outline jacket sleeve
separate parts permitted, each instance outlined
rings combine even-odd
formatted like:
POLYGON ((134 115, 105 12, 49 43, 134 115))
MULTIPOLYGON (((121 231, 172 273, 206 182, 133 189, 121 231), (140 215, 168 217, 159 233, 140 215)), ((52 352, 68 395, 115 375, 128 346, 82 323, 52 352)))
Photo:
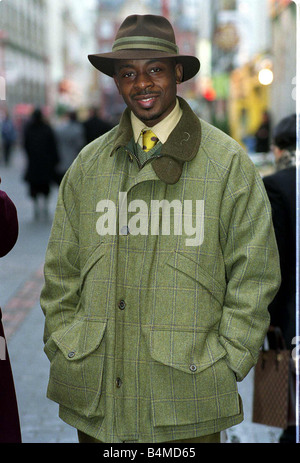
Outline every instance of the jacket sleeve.
POLYGON ((60 186, 57 203, 56 211, 45 257, 44 274, 45 282, 41 294, 41 307, 45 316, 44 342, 46 343, 53 332, 63 329, 73 320, 79 300, 80 271, 79 264, 79 240, 78 236, 79 220, 79 199, 78 188, 80 189, 81 178, 79 162, 74 164, 67 173, 60 186))
POLYGON ((246 154, 242 152, 234 156, 223 197, 221 212, 221 242, 226 269, 227 287, 219 331, 220 341, 227 353, 225 357, 229 366, 235 373, 238 381, 242 380, 256 363, 258 358, 259 350, 264 340, 270 321, 268 306, 275 296, 280 284, 280 268, 278 252, 273 228, 270 204, 262 181, 256 169, 246 154))

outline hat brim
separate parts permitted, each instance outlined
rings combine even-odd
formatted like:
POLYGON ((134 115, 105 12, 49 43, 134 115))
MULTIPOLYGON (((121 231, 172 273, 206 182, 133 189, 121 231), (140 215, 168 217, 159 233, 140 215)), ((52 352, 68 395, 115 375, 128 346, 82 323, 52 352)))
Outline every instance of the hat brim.
POLYGON ((170 54, 153 50, 145 49, 133 49, 129 50, 121 50, 119 51, 101 54, 92 54, 88 55, 88 59, 93 66, 101 72, 111 77, 115 74, 114 64, 115 60, 126 59, 130 60, 143 59, 159 59, 174 58, 179 63, 183 64, 183 82, 193 78, 198 72, 200 68, 200 61, 196 57, 189 55, 170 54))

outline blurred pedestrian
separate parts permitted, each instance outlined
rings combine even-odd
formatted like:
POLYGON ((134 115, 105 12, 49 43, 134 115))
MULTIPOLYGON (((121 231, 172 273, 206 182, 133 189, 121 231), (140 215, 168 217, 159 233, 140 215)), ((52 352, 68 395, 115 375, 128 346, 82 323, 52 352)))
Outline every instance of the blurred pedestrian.
POLYGON ((69 111, 64 115, 63 120, 59 123, 55 129, 55 133, 57 141, 57 145, 59 156, 59 161, 55 169, 55 174, 56 182, 60 185, 61 180, 72 163, 85 144, 85 138, 83 125, 78 121, 76 111, 69 111))
POLYGON ((9 166, 12 150, 17 138, 17 134, 15 126, 11 118, 10 117, 8 112, 7 111, 4 120, 2 121, 1 128, 2 144, 3 148, 4 160, 6 166, 9 166))
POLYGON ((48 397, 60 404, 60 418, 77 428, 80 442, 157 442, 220 443, 220 431, 243 421, 243 409, 237 386, 255 364, 269 324, 268 306, 279 286, 279 264, 269 202, 258 171, 237 142, 196 115, 185 100, 177 95, 177 86, 197 75, 200 65, 198 57, 179 54, 172 25, 165 17, 154 15, 130 15, 120 26, 112 52, 89 56, 91 63, 100 71, 113 78, 127 106, 118 126, 85 147, 66 174, 59 190, 57 207, 45 261, 45 283, 41 296, 41 306, 45 315, 44 348, 51 362, 48 397), (191 207, 184 221, 192 216, 196 219, 197 237, 185 227, 184 233, 178 233, 178 224, 183 222, 178 207, 164 208, 164 212, 150 209, 157 203, 184 205, 188 203, 191 207), (169 218, 177 230, 164 231, 169 218), (150 215, 154 218, 153 229, 147 230, 150 215), (140 213, 128 218, 127 214, 138 209, 140 213))
POLYGON ((256 144, 255 149, 256 153, 268 153, 270 150, 271 125, 270 116, 269 114, 266 110, 263 114, 262 118, 262 122, 255 134, 255 138, 256 144))
POLYGON ((41 211, 46 217, 48 214, 48 199, 52 182, 54 182, 55 168, 59 160, 56 141, 54 132, 49 123, 45 121, 41 110, 37 108, 33 112, 30 120, 25 127, 23 140, 25 152, 27 157, 27 166, 24 179, 29 185, 29 193, 34 203, 34 214, 35 218, 39 218, 41 211), (39 204, 41 198, 43 202, 42 206, 39 204))
POLYGON ((107 132, 112 129, 112 125, 107 122, 101 118, 99 116, 97 108, 91 108, 90 111, 90 116, 84 123, 85 135, 86 145, 107 132))
MULTIPOLYGON (((296 334, 296 210, 296 115, 294 114, 281 120, 274 129, 273 136, 273 150, 277 172, 263 179, 272 208, 273 221, 280 258, 282 281, 279 291, 269 307, 271 318, 271 326, 280 327, 288 350, 293 350, 292 340, 296 334)), ((280 438, 280 443, 291 442, 296 442, 296 431, 294 419, 295 405, 293 394, 290 398, 289 410, 290 424, 280 438)), ((290 384, 292 394, 295 390, 295 377, 292 373, 290 384)), ((268 337, 271 338, 272 331, 268 337)))
MULTIPOLYGON (((2 321, 2 313, 0 308, 0 443, 21 443, 21 435, 18 410, 16 395, 11 367, 2 321)), ((4 191, 0 190, 0 257, 5 257, 14 246, 18 237, 18 220, 16 208, 14 204, 4 191)))

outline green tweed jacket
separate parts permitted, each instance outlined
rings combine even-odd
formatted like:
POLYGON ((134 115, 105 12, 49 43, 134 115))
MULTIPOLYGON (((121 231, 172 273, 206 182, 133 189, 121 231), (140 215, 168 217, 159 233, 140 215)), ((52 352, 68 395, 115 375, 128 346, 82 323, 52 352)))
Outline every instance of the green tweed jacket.
POLYGON ((243 418, 242 404, 237 391, 237 381, 241 381, 255 364, 269 324, 268 305, 275 295, 280 283, 279 262, 272 224, 270 206, 260 177, 248 157, 236 142, 204 121, 198 119, 184 100, 180 99, 183 117, 167 141, 153 158, 140 165, 132 148, 132 133, 128 109, 118 126, 83 149, 67 173, 60 187, 57 208, 45 260, 45 283, 41 296, 41 304, 45 317, 45 351, 50 361, 50 375, 47 396, 60 404, 60 417, 72 426, 104 442, 159 442, 195 437, 216 432, 241 422, 243 418))

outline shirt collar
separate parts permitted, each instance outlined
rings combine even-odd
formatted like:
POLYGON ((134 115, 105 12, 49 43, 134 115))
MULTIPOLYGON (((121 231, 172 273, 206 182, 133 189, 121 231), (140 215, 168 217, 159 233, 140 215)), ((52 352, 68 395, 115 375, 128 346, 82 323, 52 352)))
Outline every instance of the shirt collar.
POLYGON ((182 115, 182 110, 179 103, 178 99, 176 97, 176 104, 174 108, 169 115, 160 122, 154 126, 150 128, 148 127, 139 119, 131 112, 131 122, 133 131, 134 141, 142 146, 142 141, 140 136, 142 130, 146 130, 151 129, 155 134, 163 145, 167 140, 171 132, 172 132, 179 121, 182 115))

